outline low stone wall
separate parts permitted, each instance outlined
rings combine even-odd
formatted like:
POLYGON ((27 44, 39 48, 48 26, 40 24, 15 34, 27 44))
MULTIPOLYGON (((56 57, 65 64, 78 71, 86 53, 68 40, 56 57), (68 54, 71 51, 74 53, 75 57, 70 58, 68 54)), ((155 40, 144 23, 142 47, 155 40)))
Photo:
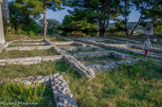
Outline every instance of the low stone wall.
POLYGON ((54 56, 41 56, 33 57, 19 58, 4 59, 0 59, 0 66, 6 66, 4 65, 8 64, 11 65, 9 64, 14 64, 25 65, 36 64, 40 63, 44 61, 56 61, 61 59, 62 57, 62 55, 56 55, 54 56))
POLYGON ((13 43, 10 45, 30 45, 28 46, 32 45, 30 46, 37 45, 35 46, 39 45, 37 46, 46 45, 48 44, 41 42, 43 43, 13 43))
POLYGON ((115 58, 124 59, 128 58, 130 56, 128 54, 120 53, 119 53, 115 51, 97 51, 93 52, 80 52, 76 54, 73 54, 74 57, 81 58, 91 58, 95 57, 108 56, 114 56, 115 58))
MULTIPOLYGON (((34 87, 39 85, 40 84, 45 85, 49 85, 50 83, 52 91, 54 99, 53 98, 56 107, 78 107, 77 103, 76 102, 73 98, 73 95, 72 95, 68 85, 66 81, 62 78, 64 77, 58 73, 55 73, 55 74, 44 76, 35 76, 37 77, 30 76, 26 78, 20 78, 12 79, 8 80, 9 85, 11 83, 20 83, 20 84, 34 87)), ((1 80, 0 83, 1 84, 5 82, 7 80, 1 80)))
POLYGON ((3 82, 8 81, 8 83, 19 83, 23 85, 33 86, 37 86, 39 84, 45 85, 49 85, 50 83, 49 79, 50 81, 50 75, 46 75, 48 76, 37 76, 35 77, 31 76, 24 78, 18 78, 14 79, 2 80, 1 79, 0 84, 5 83, 3 82))
POLYGON ((134 59, 128 58, 130 59, 120 61, 114 62, 104 65, 98 64, 93 64, 88 66, 90 67, 96 71, 110 71, 114 69, 115 68, 120 67, 121 64, 132 64, 140 60, 138 59, 140 58, 134 59))
POLYGON ((81 75, 86 77, 91 80, 91 79, 95 78, 95 74, 93 70, 90 68, 85 66, 85 65, 78 61, 72 56, 65 51, 58 48, 54 45, 52 45, 50 41, 45 39, 45 41, 49 44, 51 44, 52 48, 58 52, 59 53, 63 55, 63 61, 68 64, 74 69, 81 75))
POLYGON ((28 50, 46 50, 51 48, 51 46, 31 46, 33 47, 29 46, 26 46, 22 47, 14 47, 6 48, 7 51, 15 50, 19 50, 23 51, 28 50))
MULTIPOLYGON (((77 51, 77 48, 79 47, 73 46, 56 46, 59 48, 66 51, 77 51)), ((83 47, 78 46, 81 48, 83 47)))
MULTIPOLYGON (((125 47, 119 47, 108 44, 95 42, 96 41, 81 41, 83 42, 91 44, 102 47, 112 49, 121 51, 126 52, 131 52, 137 54, 144 55, 144 52, 138 51, 134 51, 130 49, 128 49, 128 47, 123 48, 125 47)), ((161 57, 151 53, 148 54, 149 57, 156 58, 156 59, 161 58, 161 57)))
POLYGON ((74 43, 74 41, 66 41, 64 42, 51 42, 51 44, 58 46, 70 45, 74 43))
POLYGON ((79 49, 87 51, 92 50, 96 50, 101 51, 105 50, 97 46, 91 45, 86 46, 88 47, 77 47, 76 50, 73 51, 75 51, 79 50, 79 49))
POLYGON ((64 59, 63 59, 65 63, 69 64, 72 68, 76 70, 79 74, 86 77, 91 80, 91 79, 95 78, 95 74, 93 70, 93 69, 90 68, 85 66, 85 65, 75 59, 73 56, 69 55, 64 55, 64 59))
POLYGON ((55 102, 55 106, 58 107, 78 107, 78 106, 76 102, 73 98, 73 95, 72 95, 68 85, 66 81, 64 80, 62 75, 60 75, 57 73, 55 74, 54 74, 50 76, 51 86, 55 102))
POLYGON ((29 42, 40 42, 44 39, 34 39, 36 40, 30 39, 24 39, 26 40, 22 40, 20 41, 29 42))
MULTIPOLYGON (((143 50, 143 46, 139 45, 138 45, 133 44, 129 45, 129 47, 137 49, 139 49, 143 50)), ((162 50, 157 48, 151 48, 150 51, 158 53, 162 53, 162 50)))
POLYGON ((123 43, 125 41, 130 43, 134 43, 141 44, 142 42, 135 40, 133 40, 125 38, 121 38, 117 37, 118 38, 113 37, 114 39, 123 40, 124 40, 123 43))
POLYGON ((7 42, 4 44, 0 44, 0 54, 3 49, 8 47, 8 45, 12 42, 7 42))

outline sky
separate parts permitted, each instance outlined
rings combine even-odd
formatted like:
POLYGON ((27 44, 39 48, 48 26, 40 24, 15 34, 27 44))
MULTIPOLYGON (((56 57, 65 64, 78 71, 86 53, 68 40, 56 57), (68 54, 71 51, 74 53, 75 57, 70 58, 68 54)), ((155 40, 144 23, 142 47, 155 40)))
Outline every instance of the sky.
MULTIPOLYGON (((69 9, 72 10, 72 8, 67 7, 63 10, 54 12, 51 10, 47 10, 47 18, 50 19, 55 19, 59 21, 61 24, 63 20, 65 15, 70 14, 66 11, 69 9)), ((131 14, 129 16, 129 22, 137 22, 139 17, 140 17, 140 16, 139 12, 138 12, 134 10, 132 10, 131 14)), ((114 23, 112 21, 109 23, 114 23)), ((8 0, 11 1, 13 0, 8 0)))
MULTIPOLYGON (((50 19, 55 19, 59 21, 59 22, 63 22, 61 21, 63 20, 65 15, 70 14, 66 11, 69 9, 71 10, 73 9, 66 7, 68 8, 66 8, 63 10, 54 12, 51 10, 47 10, 47 17, 48 19, 52 18, 50 19)), ((132 10, 131 14, 129 16, 129 22, 137 22, 140 15, 138 11, 132 10)), ((113 23, 112 20, 111 23, 113 23)))

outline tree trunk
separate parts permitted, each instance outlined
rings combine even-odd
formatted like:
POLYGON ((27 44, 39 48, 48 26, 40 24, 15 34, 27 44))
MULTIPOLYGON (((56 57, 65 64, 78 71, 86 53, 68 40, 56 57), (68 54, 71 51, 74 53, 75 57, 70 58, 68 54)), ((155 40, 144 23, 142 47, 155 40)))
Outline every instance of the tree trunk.
POLYGON ((105 29, 106 28, 101 27, 99 31, 99 37, 104 37, 105 29))
POLYGON ((133 33, 138 26, 143 15, 142 13, 137 23, 133 29, 132 30, 130 35, 131 35, 132 37, 133 33))
POLYGON ((44 35, 43 33, 44 39, 46 38, 47 30, 47 26, 46 13, 47 8, 46 5, 46 0, 44 0, 44 35))
POLYGON ((124 12, 125 16, 125 32, 126 36, 128 36, 127 25, 127 0, 125 0, 125 14, 124 12))
MULTIPOLYGON (((138 26, 140 22, 143 15, 143 13, 141 13, 140 17, 137 23, 133 29, 132 30, 130 35, 131 35, 132 37, 133 33, 138 26)), ((146 7, 143 9, 146 10, 149 5, 149 3, 153 2, 152 1, 152 0, 151 1, 147 3, 146 7)))

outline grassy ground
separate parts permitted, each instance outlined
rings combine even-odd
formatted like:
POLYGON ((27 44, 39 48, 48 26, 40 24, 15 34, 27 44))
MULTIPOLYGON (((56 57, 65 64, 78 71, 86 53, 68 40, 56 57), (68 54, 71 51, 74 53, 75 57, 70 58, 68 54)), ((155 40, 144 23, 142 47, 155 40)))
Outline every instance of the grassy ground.
MULTIPOLYGON (((20 84, 15 84, 7 85, 8 82, 4 83, 5 84, 0 85, 0 105, 1 107, 1 102, 16 102, 16 104, 22 101, 23 102, 34 103, 38 103, 38 105, 32 107, 54 107, 54 105, 52 102, 52 92, 49 86, 40 86, 36 88, 30 88, 26 86, 18 85, 20 84)), ((73 70, 67 65, 65 63, 59 62, 55 63, 51 62, 47 62, 45 63, 44 63, 36 65, 25 66, 19 65, 13 66, 13 65, 2 67, 0 67, 0 80, 6 79, 6 77, 12 78, 25 77, 30 76, 47 75, 52 74, 57 72, 63 74, 61 75, 66 75, 66 77, 71 78, 81 78, 79 74, 73 70)), ((26 107, 26 105, 14 105, 11 107, 22 107, 22 106, 26 107)), ((30 104, 29 106, 31 106, 30 104)))
MULTIPOLYGON (((133 65, 122 65, 121 68, 116 70, 112 72, 104 72, 99 75, 97 75, 95 79, 93 81, 89 81, 88 82, 86 78, 80 76, 77 72, 73 70, 67 65, 61 62, 60 62, 53 64, 53 62, 43 63, 39 65, 21 66, 10 66, 0 67, 0 78, 4 79, 6 77, 10 77, 10 78, 31 76, 46 75, 57 72, 61 73, 67 81, 70 81, 68 83, 73 94, 75 99, 79 105, 79 107, 109 107, 107 106, 114 107, 118 106, 121 107, 140 107, 151 106, 149 107, 155 106, 160 107, 162 100, 161 102, 162 93, 161 95, 162 85, 161 86, 162 78, 162 67, 153 61, 151 61, 145 62, 141 60, 137 64, 133 65)), ((26 100, 26 97, 27 98, 32 99, 33 97, 34 96, 25 95, 24 96, 25 91, 19 95, 19 91, 11 90, 10 89, 12 88, 5 88, 9 90, 6 95, 6 99, 13 99, 17 101, 19 101, 19 96, 21 99, 25 99, 24 101, 32 101, 30 100, 26 100), (15 96, 16 94, 16 100, 15 98, 14 94, 15 96), (24 95, 23 96, 20 97, 20 95, 24 95), (7 94, 12 93, 9 95, 7 94)), ((38 102, 43 100, 36 99, 38 100, 31 100, 38 102)), ((31 93, 28 89, 25 93, 31 93)), ((0 88, 0 90, 4 90, 4 88, 0 88)), ((2 94, 4 91, 0 91, 2 96, 2 94)), ((43 97, 37 97, 41 99, 43 97)), ((45 101, 44 104, 46 103, 45 101)))
MULTIPOLYGON (((5 34, 5 39, 7 42, 15 40, 28 39, 43 39, 43 36, 42 35, 36 36, 31 36, 31 37, 27 35, 19 35, 11 34, 7 34, 6 36, 5 34)), ((52 41, 66 41, 62 39, 57 37, 52 37, 48 36, 46 37, 52 41)))
POLYGON ((3 50, 0 54, 0 59, 11 58, 26 57, 42 56, 59 55, 58 54, 55 50, 54 50, 51 48, 52 49, 44 50, 38 50, 24 51, 15 50, 9 51, 3 50))
POLYGON ((49 86, 41 86, 41 85, 37 87, 34 88, 25 86, 15 83, 9 84, 9 86, 7 82, 6 82, 1 85, 0 86, 0 106, 7 107, 5 106, 14 107, 27 107, 31 106, 36 107, 54 107, 54 105, 52 99, 53 95, 52 97, 52 92, 49 86), (8 104, 8 105, 5 104, 9 103, 8 104))
POLYGON ((100 64, 104 65, 108 63, 107 62, 118 61, 122 60, 118 58, 116 58, 113 56, 108 56, 110 57, 106 56, 102 56, 100 57, 96 57, 90 58, 86 57, 82 59, 83 58, 78 58, 78 60, 79 60, 86 65, 96 64, 100 64), (106 61, 106 62, 105 62, 105 61, 106 61))
POLYGON ((81 78, 75 77, 71 78, 67 76, 66 79, 70 81, 69 83, 70 89, 71 89, 74 96, 74 97, 79 105, 79 107, 131 107, 160 107, 162 104, 162 99, 161 101, 162 94, 161 89, 162 91, 162 69, 159 65, 152 61, 145 62, 140 60, 137 64, 133 65, 124 65, 119 69, 112 72, 105 72, 97 76, 96 77, 93 81, 89 81, 88 82, 86 78, 81 78))

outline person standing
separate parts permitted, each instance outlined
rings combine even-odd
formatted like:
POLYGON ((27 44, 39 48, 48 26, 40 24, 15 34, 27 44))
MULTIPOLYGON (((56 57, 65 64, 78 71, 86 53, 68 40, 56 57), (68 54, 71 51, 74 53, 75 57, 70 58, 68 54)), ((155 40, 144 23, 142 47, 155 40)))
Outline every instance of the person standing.
POLYGON ((147 37, 144 43, 143 48, 145 52, 145 53, 144 57, 146 57, 148 53, 148 51, 152 48, 152 44, 149 39, 149 37, 147 37))

